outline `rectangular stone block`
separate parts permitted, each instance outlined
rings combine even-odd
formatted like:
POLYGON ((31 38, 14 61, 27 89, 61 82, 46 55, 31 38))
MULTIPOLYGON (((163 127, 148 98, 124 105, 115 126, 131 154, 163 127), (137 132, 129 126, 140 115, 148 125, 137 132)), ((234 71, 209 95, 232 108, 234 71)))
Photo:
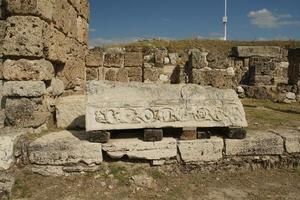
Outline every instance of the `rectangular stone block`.
POLYGON ((227 139, 225 140, 226 150, 226 155, 231 156, 250 156, 271 155, 279 155, 283 154, 284 150, 284 148, 283 139, 279 136, 273 133, 266 131, 261 131, 255 130, 257 131, 248 131, 246 138, 242 140, 234 139, 227 139))
POLYGON ((83 95, 75 95, 73 96, 63 97, 59 99, 56 105, 56 116, 57 124, 58 128, 67 129, 83 129, 85 126, 85 96, 83 95))
POLYGON ((153 160, 160 160, 164 159, 167 160, 171 158, 176 158, 177 154, 177 143, 176 139, 172 138, 165 138, 161 141, 155 142, 145 142, 135 138, 129 139, 112 139, 107 143, 102 145, 102 150, 106 152, 111 158, 115 159, 119 159, 127 155, 129 159, 153 160))
POLYGON ((96 49, 93 49, 89 50, 89 52, 86 57, 86 65, 90 67, 102 67, 103 65, 104 54, 103 53, 100 49, 94 48, 96 49))
POLYGON ((55 0, 32 0, 28 1, 20 0, 9 0, 7 1, 6 2, 6 7, 8 11, 10 14, 23 15, 36 15, 44 19, 51 21, 53 16, 53 11, 55 0))
POLYGON ((253 57, 257 56, 264 57, 271 57, 278 58, 282 57, 281 50, 281 48, 276 46, 237 46, 239 47, 234 47, 232 50, 232 55, 238 57, 253 57))
POLYGON ((283 138, 284 138, 285 148, 288 154, 289 153, 300 153, 300 131, 294 130, 274 130, 273 132, 279 135, 283 138))
POLYGON ((27 80, 38 81, 43 81, 50 80, 53 78, 54 74, 54 68, 51 62, 48 61, 43 59, 39 60, 28 60, 24 59, 16 60, 11 60, 9 59, 4 62, 3 67, 3 75, 5 80, 10 80, 23 81, 27 80))
POLYGON ((158 68, 144 68, 144 82, 149 83, 157 82, 159 79, 159 77, 162 72, 162 70, 158 68))
POLYGON ((86 128, 88 131, 99 130, 130 129, 151 128, 176 127, 180 128, 185 127, 225 127, 229 126, 242 127, 247 126, 244 109, 234 90, 223 90, 195 85, 177 85, 157 84, 131 83, 122 83, 103 81, 90 81, 87 85, 87 92, 88 98, 86 114, 86 128))
POLYGON ((65 63, 67 60, 67 54, 66 52, 70 49, 66 44, 66 38, 64 34, 56 29, 53 24, 49 25, 45 25, 45 29, 43 37, 43 41, 45 49, 45 54, 46 58, 52 61, 58 62, 61 63, 65 63))
POLYGON ((185 141, 179 141, 178 143, 178 147, 181 158, 182 159, 184 163, 199 162, 210 162, 217 161, 223 157, 223 151, 224 147, 223 138, 214 137, 210 139, 197 140, 185 141))
POLYGON ((30 163, 38 165, 59 166, 79 166, 83 164, 90 166, 99 165, 103 161, 101 147, 101 143, 92 143, 88 141, 85 132, 73 131, 74 132, 64 131, 59 132, 55 132, 41 137, 29 144, 28 150, 30 163))
POLYGON ((128 72, 128 76, 131 77, 142 77, 142 68, 140 67, 126 67, 126 69, 128 72))
POLYGON ((8 98, 6 99, 5 110, 6 118, 8 125, 16 127, 27 128, 37 128, 45 124, 48 119, 50 115, 49 111, 46 110, 45 105, 43 105, 43 99, 41 98, 18 98, 16 99, 12 98, 8 98))
POLYGON ((207 52, 201 52, 201 51, 197 49, 193 49, 190 53, 189 62, 189 68, 192 69, 199 69, 204 68, 208 66, 208 63, 206 58, 208 54, 207 52))
POLYGON ((94 80, 98 80, 98 76, 99 70, 98 68, 86 68, 86 80, 89 81, 94 80))
POLYGON ((43 57, 44 46, 43 41, 43 31, 45 26, 45 22, 40 19, 41 18, 30 16, 13 16, 8 18, 7 19, 7 24, 5 34, 5 36, 3 40, 3 44, 0 48, 0 52, 1 52, 6 56, 16 56, 43 57))
POLYGON ((120 53, 106 53, 105 56, 104 63, 104 67, 111 67, 122 68, 124 65, 124 54, 120 53))
POLYGON ((10 82, 5 82, 3 88, 3 93, 5 96, 14 97, 40 97, 46 94, 46 87, 44 82, 40 81, 8 81, 10 82))
POLYGON ((125 55, 125 67, 142 67, 143 65, 143 56, 142 52, 126 52, 125 55))

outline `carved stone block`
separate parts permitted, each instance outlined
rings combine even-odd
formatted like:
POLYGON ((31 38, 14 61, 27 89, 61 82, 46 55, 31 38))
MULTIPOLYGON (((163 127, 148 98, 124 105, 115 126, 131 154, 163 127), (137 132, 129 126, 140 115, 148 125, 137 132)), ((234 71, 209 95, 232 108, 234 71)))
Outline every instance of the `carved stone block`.
POLYGON ((134 83, 122 83, 103 81, 92 81, 87 83, 87 91, 88 97, 86 115, 86 127, 88 131, 99 130, 113 130, 132 129, 173 127, 177 128, 188 127, 243 127, 247 126, 244 109, 235 91, 229 89, 223 90, 210 87, 204 87, 196 85, 178 85, 156 84, 134 83))

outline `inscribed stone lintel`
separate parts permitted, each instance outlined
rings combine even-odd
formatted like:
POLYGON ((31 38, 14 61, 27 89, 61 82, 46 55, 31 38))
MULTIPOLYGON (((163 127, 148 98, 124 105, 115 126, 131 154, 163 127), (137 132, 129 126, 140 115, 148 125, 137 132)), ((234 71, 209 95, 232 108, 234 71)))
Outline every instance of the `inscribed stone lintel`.
POLYGON ((87 90, 86 125, 87 131, 100 130, 114 130, 131 129, 154 128, 175 127, 173 128, 190 127, 246 127, 247 123, 243 106, 234 90, 228 89, 224 90, 210 87, 205 87, 191 84, 187 85, 183 84, 177 85, 160 84, 130 83, 122 83, 103 81, 92 81, 88 83, 87 90))

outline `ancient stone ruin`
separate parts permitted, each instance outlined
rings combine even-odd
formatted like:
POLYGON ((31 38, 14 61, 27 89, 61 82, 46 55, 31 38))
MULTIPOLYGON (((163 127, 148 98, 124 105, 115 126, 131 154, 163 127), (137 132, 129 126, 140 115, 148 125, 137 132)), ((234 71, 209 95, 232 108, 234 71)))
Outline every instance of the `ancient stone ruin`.
POLYGON ((261 132, 249 131, 247 138, 242 128, 247 126, 244 109, 238 97, 265 98, 288 103, 299 101, 300 83, 300 49, 286 49, 274 46, 240 46, 233 48, 226 58, 221 58, 203 49, 192 48, 179 52, 170 51, 165 48, 130 48, 88 49, 89 0, 0 0, 0 170, 9 170, 16 162, 29 163, 33 171, 46 175, 63 175, 69 173, 94 171, 99 169, 104 161, 103 154, 113 159, 125 158, 150 161, 154 165, 161 165, 170 163, 199 164, 205 167, 210 163, 217 167, 242 166, 245 159, 254 165, 272 156, 272 162, 281 163, 282 159, 289 160, 285 163, 299 164, 300 143, 298 131, 267 131, 261 132), (39 133, 53 129, 61 131, 52 131, 33 141, 24 141, 24 137, 30 133, 39 133), (120 135, 125 134, 138 135, 133 137, 107 140, 116 132, 120 135), (211 131, 222 134, 211 135, 211 131), (139 139, 141 133, 144 140, 139 139))

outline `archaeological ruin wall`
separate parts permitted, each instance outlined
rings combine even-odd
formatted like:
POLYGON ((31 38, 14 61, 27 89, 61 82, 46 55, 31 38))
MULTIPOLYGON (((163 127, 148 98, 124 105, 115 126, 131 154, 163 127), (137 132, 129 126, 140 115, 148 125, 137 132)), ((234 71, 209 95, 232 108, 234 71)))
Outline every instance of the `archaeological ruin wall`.
POLYGON ((170 51, 166 48, 154 48, 156 47, 144 48, 119 47, 105 49, 95 48, 90 50, 86 58, 87 70, 87 80, 104 80, 120 82, 128 82, 133 81, 149 83, 163 83, 168 84, 191 83, 198 84, 204 86, 211 86, 224 89, 225 88, 235 89, 241 98, 245 97, 263 99, 271 99, 275 101, 288 103, 296 101, 298 74, 299 55, 293 55, 295 51, 275 46, 240 46, 232 49, 226 58, 221 58, 217 55, 206 50, 200 49, 188 49, 176 52, 170 51), (289 70, 291 75, 289 77, 289 70))
POLYGON ((83 94, 85 82, 85 59, 88 49, 88 35, 89 5, 88 0, 33 0, 29 1, 19 0, 0 0, 0 82, 2 90, 0 93, 1 107, 0 116, 0 126, 4 126, 4 120, 6 125, 23 127, 27 128, 31 127, 35 128, 39 127, 47 122, 55 121, 55 109, 56 101, 59 96, 66 96, 72 94, 83 94))

